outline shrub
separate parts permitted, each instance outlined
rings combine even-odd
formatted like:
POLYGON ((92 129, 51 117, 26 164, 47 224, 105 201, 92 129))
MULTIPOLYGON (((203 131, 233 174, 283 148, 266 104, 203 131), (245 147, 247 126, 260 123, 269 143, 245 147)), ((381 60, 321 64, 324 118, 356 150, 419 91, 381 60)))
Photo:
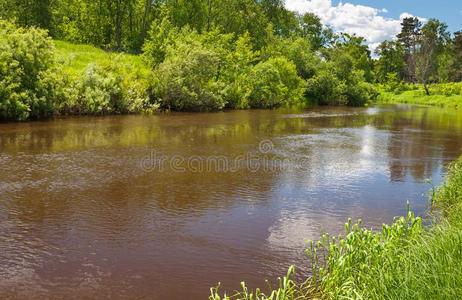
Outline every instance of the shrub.
POLYGON ((149 89, 147 82, 134 71, 120 63, 118 57, 114 57, 112 63, 90 64, 77 80, 71 80, 67 78, 60 91, 58 111, 64 114, 94 114, 98 115, 131 113, 140 112, 151 109, 155 107, 149 101, 148 91, 149 89))
POLYGON ((363 81, 362 71, 353 71, 351 75, 350 74, 350 79, 346 82, 346 86, 344 92, 347 106, 362 106, 366 104, 369 100, 373 100, 377 98, 378 92, 375 87, 371 84, 367 82, 363 81))
POLYGON ((443 84, 438 84, 433 86, 431 91, 437 94, 448 96, 457 95, 462 95, 462 84, 460 83, 447 83, 443 84))
POLYGON ((282 57, 272 58, 267 61, 258 63, 251 71, 248 79, 251 87, 251 91, 249 95, 249 105, 253 108, 273 108, 285 105, 297 104, 301 102, 303 98, 305 82, 297 74, 296 66, 290 61, 282 57))
POLYGON ((104 69, 95 64, 91 64, 86 71, 78 85, 78 106, 81 108, 83 113, 96 114, 106 114, 120 112, 126 112, 126 110, 123 102, 122 91, 122 78, 116 74, 104 72, 104 69))
POLYGON ((154 82, 153 86, 155 95, 159 100, 163 108, 181 111, 210 111, 222 109, 225 105, 222 93, 223 86, 217 80, 220 61, 219 55, 214 51, 207 48, 199 41, 192 39, 177 42, 175 46, 168 47, 165 61, 156 68, 154 82))
POLYGON ((377 98, 378 92, 376 88, 371 84, 364 81, 363 72, 358 70, 350 71, 347 75, 347 79, 340 79, 335 73, 331 66, 327 65, 319 71, 317 75, 307 81, 307 93, 306 91, 307 100, 319 105, 337 105, 360 106, 366 105, 367 101, 377 98))
POLYGON ((304 79, 308 79, 315 75, 321 60, 312 50, 312 46, 308 40, 304 38, 295 38, 291 39, 275 38, 273 42, 263 50, 263 57, 268 58, 273 57, 282 56, 293 62, 295 65, 299 76, 304 79))
POLYGON ((320 105, 345 105, 347 101, 342 93, 346 86, 332 73, 327 70, 323 70, 316 76, 311 78, 307 80, 306 96, 309 102, 320 105))
POLYGON ((407 90, 407 86, 404 83, 399 77, 398 74, 394 73, 388 73, 386 77, 386 81, 384 85, 384 90, 387 92, 392 92, 396 94, 402 93, 403 92, 407 90))
POLYGON ((53 45, 50 39, 47 35, 46 31, 34 28, 27 29, 17 28, 11 24, 0 20, 0 119, 24 121, 30 118, 35 119, 53 114, 54 84, 54 50, 53 45))

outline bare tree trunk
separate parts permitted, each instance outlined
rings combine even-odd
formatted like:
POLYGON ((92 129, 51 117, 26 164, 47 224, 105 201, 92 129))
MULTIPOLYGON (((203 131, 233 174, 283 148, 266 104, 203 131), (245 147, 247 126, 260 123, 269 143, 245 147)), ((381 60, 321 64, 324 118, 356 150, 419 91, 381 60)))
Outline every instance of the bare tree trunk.
POLYGON ((425 91, 427 96, 430 96, 430 93, 428 85, 426 81, 424 81, 423 84, 425 91))

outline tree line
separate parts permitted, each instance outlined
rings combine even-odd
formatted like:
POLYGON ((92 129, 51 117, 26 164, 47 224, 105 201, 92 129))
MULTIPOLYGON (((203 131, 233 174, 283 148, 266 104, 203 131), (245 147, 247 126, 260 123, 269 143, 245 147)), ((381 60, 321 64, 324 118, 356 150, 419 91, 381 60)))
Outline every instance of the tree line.
POLYGON ((290 105, 344 105, 359 106, 376 97, 383 86, 389 89, 405 89, 411 83, 422 83, 429 94, 429 83, 457 82, 462 80, 462 33, 449 34, 446 24, 433 18, 424 24, 415 18, 403 19, 401 32, 394 41, 385 41, 376 49, 377 59, 373 56, 364 38, 344 33, 336 33, 312 13, 300 15, 286 9, 282 0, 0 0, 0 19, 9 20, 0 24, 0 49, 3 54, 0 58, 0 100, 0 119, 31 119, 56 114, 93 114, 130 113, 163 109, 194 111, 204 111, 224 109, 268 108, 290 105), (95 61, 77 74, 67 74, 60 67, 48 36, 77 44, 90 44, 113 53, 138 53, 148 67, 148 72, 134 70, 133 66, 121 65, 117 58, 106 62, 95 61))
POLYGON ((448 30, 448 26, 444 23, 436 19, 431 19, 423 25, 419 18, 412 17, 403 19, 402 26, 402 30, 397 36, 395 41, 386 41, 380 44, 376 52, 380 57, 375 63, 376 77, 376 81, 382 83, 401 81, 412 83, 422 83, 427 94, 429 94, 428 83, 435 83, 458 82, 462 81, 462 30, 451 34, 448 30))

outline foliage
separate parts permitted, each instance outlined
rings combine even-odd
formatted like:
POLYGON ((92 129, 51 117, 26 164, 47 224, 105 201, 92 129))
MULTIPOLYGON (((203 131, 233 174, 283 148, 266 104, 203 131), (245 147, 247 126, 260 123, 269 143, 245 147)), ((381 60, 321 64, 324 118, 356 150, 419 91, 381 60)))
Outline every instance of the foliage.
POLYGON ((428 96, 430 93, 427 85, 430 80, 435 79, 437 72, 437 64, 439 55, 442 53, 445 45, 449 39, 449 34, 447 31, 447 25, 435 19, 431 19, 423 26, 421 34, 419 37, 420 45, 415 54, 416 58, 416 77, 423 85, 428 96))
POLYGON ((345 84, 338 79, 332 71, 328 69, 324 69, 319 72, 315 77, 311 78, 307 81, 307 85, 306 94, 308 101, 315 104, 322 105, 346 105, 346 100, 344 97, 343 92, 345 89, 345 84))
POLYGON ((314 76, 321 63, 320 57, 315 54, 310 43, 307 39, 299 37, 297 38, 287 38, 289 39, 278 38, 273 36, 271 45, 266 47, 262 50, 262 56, 267 59, 271 57, 282 56, 293 62, 296 66, 297 72, 299 76, 305 79, 308 79, 314 76))
POLYGON ((462 97, 459 95, 454 95, 450 96, 431 94, 430 96, 426 96, 423 87, 419 87, 418 89, 414 90, 405 91, 397 94, 383 91, 380 94, 377 99, 377 103, 400 104, 407 104, 424 105, 446 107, 451 107, 455 108, 462 107, 462 97))
POLYGON ((227 107, 237 109, 244 109, 249 108, 249 96, 252 91, 252 83, 249 79, 250 74, 254 66, 260 59, 260 54, 258 51, 254 51, 249 32, 245 33, 236 40, 233 50, 228 52, 226 56, 226 66, 221 73, 221 80, 225 81, 224 91, 224 95, 227 107))
POLYGON ((143 56, 146 61, 152 66, 157 66, 164 61, 166 56, 167 48, 173 44, 175 36, 179 34, 178 29, 172 26, 171 22, 166 18, 158 21, 157 20, 152 23, 151 28, 149 32, 148 37, 144 44, 143 49, 143 56))
POLYGON ((155 110, 156 104, 151 102, 150 87, 151 72, 145 66, 140 58, 136 56, 123 54, 111 54, 87 45, 77 45, 56 41, 57 59, 62 66, 61 79, 58 88, 58 94, 55 106, 56 113, 63 114, 106 114, 135 113, 155 110))
POLYGON ((176 41, 175 46, 171 46, 167 48, 165 61, 160 64, 155 73, 154 84, 154 93, 158 98, 163 108, 184 111, 205 111, 222 109, 225 105, 222 93, 223 88, 220 82, 216 80, 219 70, 220 62, 220 58, 217 52, 207 48, 201 41, 185 36, 185 41, 176 41))
POLYGON ((435 85, 431 87, 432 93, 439 95, 451 96, 454 95, 462 95, 462 83, 455 83, 451 82, 453 83, 447 83, 435 85))
POLYGON ((304 81, 298 77, 295 64, 282 57, 276 57, 260 63, 255 66, 251 71, 249 77, 251 87, 251 91, 249 97, 249 105, 253 108, 273 108, 285 105, 295 104, 302 101, 304 90, 304 81))
POLYGON ((36 119, 42 117, 46 117, 52 114, 53 110, 54 88, 54 66, 53 45, 45 31, 38 29, 25 29, 19 28, 0 20, 0 119, 23 120, 30 118, 36 119))
POLYGON ((29 29, 17 28, 9 23, 4 22, 0 23, 0 53, 0 120, 22 120, 43 118, 55 114, 103 114, 130 113, 152 111, 156 109, 156 103, 151 102, 149 81, 150 71, 146 69, 138 58, 126 55, 111 55, 95 48, 87 46, 79 46, 61 42, 56 42, 55 48, 45 31, 33 28, 29 29))
POLYGON ((381 232, 376 232, 363 228, 360 223, 353 224, 350 220, 345 226, 346 231, 345 236, 337 239, 331 239, 325 235, 317 245, 312 245, 309 250, 309 254, 316 265, 314 276, 328 299, 352 298, 371 299, 377 299, 387 294, 388 288, 384 283, 394 279, 387 277, 400 271, 401 260, 414 239, 423 232, 422 220, 409 212, 407 216, 399 218, 391 225, 383 225, 381 232), (324 251, 328 254, 325 262, 318 261, 318 253, 324 251))
POLYGON ((382 83, 390 83, 394 84, 404 79, 404 73, 405 63, 403 59, 405 54, 403 45, 400 43, 392 41, 383 41, 376 50, 376 54, 379 55, 379 59, 375 62, 375 77, 377 82, 382 83))
POLYGON ((306 299, 314 292, 304 284, 297 284, 293 279, 295 272, 295 267, 291 266, 289 269, 286 276, 282 278, 278 278, 279 285, 278 289, 272 290, 267 296, 261 289, 257 289, 251 292, 243 281, 241 284, 242 291, 237 291, 234 295, 230 296, 225 295, 223 296, 220 295, 219 286, 215 288, 211 288, 211 294, 208 300, 289 300, 306 299))
POLYGON ((304 81, 298 76, 296 66, 289 60, 283 57, 271 57, 263 61, 259 51, 254 50, 249 32, 244 33, 233 43, 231 35, 223 34, 216 31, 200 34, 193 30, 185 28, 176 34, 167 47, 164 61, 155 68, 154 88, 158 101, 163 108, 178 110, 198 111, 217 110, 225 107, 242 109, 249 108, 271 108, 303 102, 304 81))
POLYGON ((138 78, 129 72, 125 72, 118 66, 116 56, 113 63, 105 65, 90 64, 84 72, 80 75, 79 79, 67 83, 63 89, 60 99, 62 100, 57 108, 60 113, 69 114, 88 114, 99 115, 141 112, 151 107, 148 94, 147 87, 143 85, 143 81, 138 78))
POLYGON ((365 80, 363 71, 355 67, 351 56, 346 53, 339 52, 329 54, 333 56, 330 62, 324 64, 315 76, 311 78, 307 81, 307 87, 306 92, 307 100, 318 105, 339 105, 360 106, 365 105, 367 101, 375 99, 378 94, 374 86, 365 80))
MULTIPOLYGON (((457 97, 457 86, 443 86, 434 84, 461 80, 462 35, 456 32, 453 36, 448 33, 446 24, 434 19, 423 24, 415 17, 402 19, 402 29, 395 41, 385 41, 376 49, 377 60, 373 59, 366 40, 359 36, 342 33, 334 34, 331 29, 323 25, 319 17, 311 13, 299 15, 287 10, 282 0, 226 0, 156 1, 136 0, 98 1, 80 0, 34 1, 0 0, 0 17, 10 19, 26 27, 40 26, 47 29, 53 37, 79 43, 92 44, 107 50, 144 53, 140 55, 122 54, 116 57, 120 67, 111 61, 115 56, 87 45, 73 45, 59 41, 57 51, 49 55, 59 62, 42 68, 57 68, 52 72, 42 72, 34 81, 48 96, 37 102, 41 108, 31 109, 38 115, 28 114, 28 108, 19 105, 23 100, 14 101, 17 119, 39 118, 55 113, 128 113, 152 110, 159 106, 165 109, 203 111, 225 109, 269 108, 302 103, 309 104, 361 106, 378 97, 377 85, 382 92, 381 99, 390 98, 390 94, 406 93, 410 86, 420 80, 427 94, 436 93, 425 102, 440 102, 439 95, 457 97)), ((421 97, 421 89, 416 89, 412 93, 421 97)))
POLYGON ((330 28, 325 28, 322 23, 320 17, 312 13, 306 13, 299 17, 300 31, 301 38, 302 37, 308 41, 314 50, 318 50, 323 47, 328 45, 333 41, 334 35, 330 28))
MULTIPOLYGON (((449 170, 448 178, 445 185, 444 185, 438 189, 433 198, 433 204, 438 207, 443 208, 446 212, 450 214, 452 210, 459 206, 462 206, 462 159, 460 159, 453 163, 449 170)), ((460 216, 453 216, 459 218, 460 220, 460 216)))
POLYGON ((386 85, 379 87, 380 94, 377 98, 377 103, 401 103, 425 105, 439 106, 456 107, 462 106, 462 83, 456 83, 434 84, 428 87, 431 95, 427 97, 423 85, 410 85, 400 82, 398 87, 395 89, 391 89, 390 86, 386 85))
POLYGON ((450 80, 453 81, 458 82, 462 81, 462 31, 457 31, 459 32, 454 33, 454 39, 453 39, 449 50, 452 56, 452 64, 450 68, 450 80))

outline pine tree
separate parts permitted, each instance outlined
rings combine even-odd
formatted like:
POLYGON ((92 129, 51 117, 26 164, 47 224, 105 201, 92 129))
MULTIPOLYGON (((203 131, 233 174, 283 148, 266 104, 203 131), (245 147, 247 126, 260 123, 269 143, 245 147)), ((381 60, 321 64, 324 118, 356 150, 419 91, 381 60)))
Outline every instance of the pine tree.
POLYGON ((411 82, 416 82, 416 68, 415 55, 419 38, 421 34, 421 30, 422 24, 418 18, 414 17, 410 17, 408 18, 404 18, 401 24, 402 28, 401 32, 397 36, 398 40, 404 47, 404 58, 403 58, 406 63, 406 67, 404 77, 405 80, 411 82))

